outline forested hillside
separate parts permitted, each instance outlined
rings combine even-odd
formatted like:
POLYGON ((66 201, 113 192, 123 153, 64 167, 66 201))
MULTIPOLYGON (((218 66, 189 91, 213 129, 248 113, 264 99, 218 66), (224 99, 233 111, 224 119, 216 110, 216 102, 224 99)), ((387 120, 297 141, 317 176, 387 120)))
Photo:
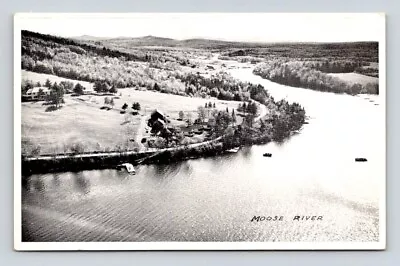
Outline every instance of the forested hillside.
POLYGON ((187 66, 188 60, 178 54, 185 52, 173 51, 169 53, 151 50, 137 51, 131 49, 132 53, 127 53, 78 41, 26 31, 22 31, 22 53, 21 68, 27 70, 42 73, 51 74, 71 79, 87 81, 96 83, 100 81, 105 82, 118 88, 131 87, 140 87, 167 93, 199 97, 215 97, 225 100, 242 100, 246 101, 252 98, 262 102, 269 97, 263 88, 247 83, 239 82, 225 73, 219 73, 211 78, 207 78, 195 73, 192 68, 187 66), (259 90, 255 95, 254 90, 259 90))
POLYGON ((360 67, 357 63, 352 64, 348 63, 344 63, 343 65, 325 64, 320 65, 319 63, 315 64, 308 62, 281 60, 283 59, 270 60, 267 62, 261 63, 256 66, 253 72, 262 77, 278 83, 296 87, 302 87, 320 91, 329 92, 355 94, 363 93, 374 94, 379 94, 379 83, 368 83, 363 85, 358 83, 352 84, 347 83, 336 77, 329 76, 326 72, 337 73, 349 73, 355 67, 360 67), (345 71, 347 67, 349 71, 345 71))

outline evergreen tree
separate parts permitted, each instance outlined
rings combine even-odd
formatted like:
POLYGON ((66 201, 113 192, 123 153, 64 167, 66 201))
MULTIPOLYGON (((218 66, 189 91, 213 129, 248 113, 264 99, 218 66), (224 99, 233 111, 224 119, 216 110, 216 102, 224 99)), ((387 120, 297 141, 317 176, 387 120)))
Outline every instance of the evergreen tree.
POLYGON ((60 86, 55 82, 51 88, 51 91, 47 101, 54 105, 56 109, 59 108, 60 104, 64 103, 63 96, 64 98, 64 91, 62 87, 60 86))
POLYGON ((74 88, 73 91, 75 93, 79 95, 82 95, 84 92, 84 87, 79 83, 77 83, 74 88))
POLYGON ((50 88, 52 87, 52 84, 50 80, 48 79, 46 79, 45 83, 45 87, 50 88))
POLYGON ((111 93, 115 93, 114 94, 118 92, 114 85, 110 88, 109 92, 111 93))

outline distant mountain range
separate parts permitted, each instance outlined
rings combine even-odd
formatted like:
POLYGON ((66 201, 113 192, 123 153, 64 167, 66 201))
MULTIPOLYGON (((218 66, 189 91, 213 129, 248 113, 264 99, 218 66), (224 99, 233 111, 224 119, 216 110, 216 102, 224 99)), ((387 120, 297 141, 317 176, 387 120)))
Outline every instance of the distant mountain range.
POLYGON ((101 45, 109 45, 119 47, 131 48, 138 47, 148 47, 152 46, 159 47, 170 47, 193 48, 201 49, 203 48, 218 49, 231 48, 235 49, 252 48, 287 47, 294 47, 299 45, 314 46, 323 46, 340 47, 343 45, 346 47, 352 47, 360 45, 363 46, 377 45, 377 42, 354 42, 332 43, 298 43, 292 42, 272 43, 250 42, 245 42, 229 41, 200 38, 187 39, 183 40, 178 40, 170 38, 153 36, 151 35, 140 37, 117 37, 113 38, 89 36, 89 34, 77 37, 71 37, 70 39, 87 42, 96 42, 101 45))
POLYGON ((247 47, 251 48, 256 47, 266 47, 272 44, 264 43, 238 42, 198 38, 179 40, 163 37, 159 37, 150 35, 141 37, 116 37, 112 38, 104 37, 98 37, 86 35, 82 35, 84 36, 71 37, 71 39, 82 41, 97 42, 108 44, 120 45, 132 47, 149 46, 177 47, 196 48, 221 48, 228 47, 226 48, 239 47, 247 47))

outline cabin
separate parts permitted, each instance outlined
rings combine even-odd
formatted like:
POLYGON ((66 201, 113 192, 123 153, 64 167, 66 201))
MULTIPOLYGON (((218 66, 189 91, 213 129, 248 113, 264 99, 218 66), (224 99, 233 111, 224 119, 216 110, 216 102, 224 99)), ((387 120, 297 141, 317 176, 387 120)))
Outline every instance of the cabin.
POLYGON ((22 96, 23 100, 30 101, 36 101, 45 100, 48 95, 50 95, 51 91, 48 87, 33 87, 35 88, 28 89, 28 91, 23 95, 22 96))
POLYGON ((163 122, 167 122, 167 119, 163 112, 157 109, 155 110, 154 110, 150 117, 149 121, 153 122, 159 119, 165 121, 163 122))
POLYGON ((164 120, 157 118, 159 119, 157 119, 151 123, 151 132, 155 134, 159 133, 161 131, 165 128, 166 124, 164 120))
POLYGON ((83 86, 83 94, 91 94, 95 93, 94 88, 93 90, 93 86, 91 86, 87 87, 83 86))
POLYGON ((157 120, 158 122, 158 123, 162 121, 164 124, 169 122, 164 113, 157 109, 155 110, 154 110, 150 117, 150 118, 147 123, 149 127, 153 127, 153 125, 157 120), (161 121, 158 121, 159 120, 161 121))

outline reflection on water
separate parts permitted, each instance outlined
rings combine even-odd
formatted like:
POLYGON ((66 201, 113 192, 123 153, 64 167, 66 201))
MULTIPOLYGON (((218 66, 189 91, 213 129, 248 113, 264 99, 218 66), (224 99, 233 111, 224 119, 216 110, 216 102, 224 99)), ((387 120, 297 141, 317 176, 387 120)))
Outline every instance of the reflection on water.
MULTIPOLYGON (((379 237, 379 195, 384 177, 384 114, 379 107, 361 97, 345 96, 287 87, 264 80, 251 74, 251 69, 233 70, 233 75, 239 78, 264 85, 277 100, 283 97, 304 105, 308 116, 312 117, 299 133, 281 143, 272 143, 243 148, 238 153, 209 158, 203 158, 164 165, 144 165, 137 167, 137 174, 133 175, 112 169, 40 175, 34 175, 24 180, 22 188, 23 238, 28 241, 377 241, 379 237), (269 216, 284 216, 284 221, 254 223, 250 222, 254 215, 269 216), (320 222, 292 221, 295 215, 311 215, 324 216, 320 222), (354 163, 354 157, 367 157, 368 163, 354 163), (274 154, 271 158, 262 157, 267 152, 274 154)), ((376 102, 381 102, 378 96, 368 96, 376 102)))
POLYGON ((90 176, 89 178, 84 175, 86 175, 88 174, 84 172, 79 172, 75 174, 74 173, 73 179, 75 184, 76 190, 81 192, 84 194, 88 194, 90 191, 90 180, 89 182, 90 176))

